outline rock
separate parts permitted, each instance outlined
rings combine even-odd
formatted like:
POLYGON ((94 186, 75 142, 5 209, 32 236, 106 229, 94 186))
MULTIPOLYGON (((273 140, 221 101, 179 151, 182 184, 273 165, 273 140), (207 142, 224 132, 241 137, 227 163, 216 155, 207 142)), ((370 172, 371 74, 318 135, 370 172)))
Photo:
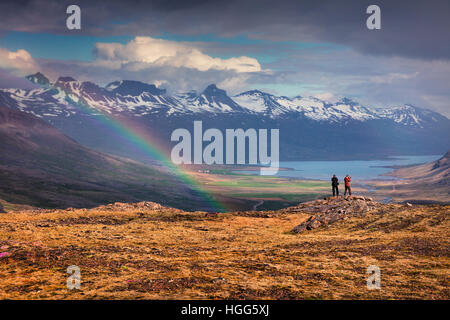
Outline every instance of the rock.
POLYGON ((368 207, 365 201, 359 200, 358 200, 352 205, 354 213, 358 213, 367 211, 368 207))
POLYGON ((124 211, 132 209, 144 209, 159 210, 164 208, 164 206, 163 206, 158 203, 147 201, 141 201, 143 202, 133 203, 126 203, 116 202, 112 204, 109 204, 97 207, 97 209, 104 210, 124 211))
POLYGON ((356 197, 340 198, 330 198, 326 201, 304 203, 300 210, 294 212, 313 213, 307 220, 293 228, 293 232, 298 233, 318 228, 322 226, 326 226, 340 220, 345 220, 353 216, 365 216, 370 211, 377 207, 378 204, 371 198, 367 198, 360 196, 354 196, 356 197))
POLYGON ((319 220, 315 219, 308 223, 308 224, 306 228, 308 230, 310 230, 320 227, 322 224, 319 220))
POLYGON ((406 202, 406 206, 410 207, 414 206, 410 203, 406 202))
POLYGON ((306 224, 303 223, 293 228, 292 232, 299 233, 300 233, 306 230, 306 224))
POLYGON ((163 206, 158 203, 146 201, 142 202, 140 202, 136 204, 139 208, 139 206, 143 206, 152 209, 160 209, 164 208, 163 206))
POLYGON ((205 215, 205 217, 218 217, 218 213, 216 212, 207 212, 205 215))
POLYGON ((215 278, 214 277, 213 282, 226 282, 226 279, 222 277, 217 277, 219 278, 215 278))

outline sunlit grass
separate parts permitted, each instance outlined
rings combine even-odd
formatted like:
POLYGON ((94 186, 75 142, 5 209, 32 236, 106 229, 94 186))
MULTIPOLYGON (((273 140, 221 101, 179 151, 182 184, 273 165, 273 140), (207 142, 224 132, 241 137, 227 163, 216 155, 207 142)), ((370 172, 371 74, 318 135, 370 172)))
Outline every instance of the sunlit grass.
POLYGON ((173 209, 153 209, 142 206, 109 207, 105 208, 11 213, 0 215, 0 251, 7 252, 8 256, 0 258, 0 298, 19 299, 220 299, 228 298, 269 299, 448 299, 449 256, 448 221, 449 206, 417 206, 410 208, 399 205, 389 205, 364 217, 353 217, 330 226, 301 234, 291 234, 292 228, 310 216, 293 210, 220 214, 207 216, 202 212, 185 212, 173 209), (66 287, 66 269, 70 264, 81 267, 82 279, 82 290, 69 291, 66 287), (366 267, 371 264, 379 265, 382 273, 381 290, 368 290, 366 286, 366 267))

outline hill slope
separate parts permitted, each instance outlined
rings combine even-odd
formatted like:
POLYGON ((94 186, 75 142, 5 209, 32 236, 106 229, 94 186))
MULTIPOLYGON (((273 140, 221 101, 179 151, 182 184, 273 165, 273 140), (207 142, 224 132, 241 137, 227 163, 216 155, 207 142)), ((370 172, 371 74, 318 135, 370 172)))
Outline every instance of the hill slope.
POLYGON ((393 171, 390 175, 401 179, 393 183, 393 186, 383 186, 382 182, 378 187, 382 189, 389 189, 394 188, 391 192, 391 196, 413 203, 423 203, 436 201, 442 203, 450 203, 450 152, 448 152, 440 159, 430 163, 398 169, 393 171))
POLYGON ((87 207, 115 201, 161 200, 174 205, 189 205, 189 199, 195 199, 189 189, 178 186, 178 180, 156 168, 145 166, 136 162, 107 155, 85 148, 66 136, 44 121, 30 114, 0 106, 0 198, 12 203, 25 204, 42 207, 87 207))
POLYGON ((429 163, 421 165, 398 169, 393 172, 393 175, 401 178, 410 179, 414 179, 416 183, 420 183, 433 184, 439 186, 446 186, 450 187, 450 150, 440 159, 434 162, 429 163))

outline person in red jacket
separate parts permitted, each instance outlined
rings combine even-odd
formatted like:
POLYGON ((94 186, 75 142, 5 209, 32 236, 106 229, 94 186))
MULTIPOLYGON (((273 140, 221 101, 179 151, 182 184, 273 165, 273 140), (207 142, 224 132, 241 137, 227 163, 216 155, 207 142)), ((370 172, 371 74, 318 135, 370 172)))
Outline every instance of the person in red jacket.
POLYGON ((344 177, 345 187, 344 196, 346 196, 348 190, 350 197, 351 195, 351 188, 350 184, 351 180, 351 177, 347 174, 345 178, 344 177))

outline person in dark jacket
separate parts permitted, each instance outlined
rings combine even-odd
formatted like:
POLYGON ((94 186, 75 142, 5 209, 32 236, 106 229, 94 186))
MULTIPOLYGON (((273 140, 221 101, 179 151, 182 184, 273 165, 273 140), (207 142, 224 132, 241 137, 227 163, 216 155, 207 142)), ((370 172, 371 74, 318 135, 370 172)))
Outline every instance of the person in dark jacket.
POLYGON ((339 186, 338 177, 337 179, 336 175, 333 175, 332 179, 331 177, 332 187, 333 196, 339 196, 339 191, 338 184, 339 186))

